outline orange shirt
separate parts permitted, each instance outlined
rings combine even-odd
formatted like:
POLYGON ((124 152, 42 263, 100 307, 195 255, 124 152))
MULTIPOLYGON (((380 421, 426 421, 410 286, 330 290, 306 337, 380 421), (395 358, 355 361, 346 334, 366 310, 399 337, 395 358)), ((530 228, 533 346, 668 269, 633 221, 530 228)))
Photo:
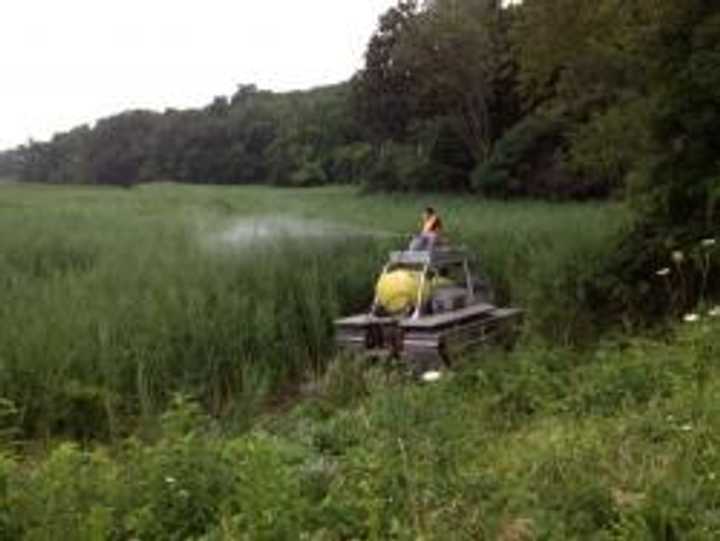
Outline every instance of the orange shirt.
POLYGON ((434 233, 440 233, 442 229, 442 223, 440 219, 437 215, 433 215, 426 219, 423 224, 422 231, 423 234, 434 233))

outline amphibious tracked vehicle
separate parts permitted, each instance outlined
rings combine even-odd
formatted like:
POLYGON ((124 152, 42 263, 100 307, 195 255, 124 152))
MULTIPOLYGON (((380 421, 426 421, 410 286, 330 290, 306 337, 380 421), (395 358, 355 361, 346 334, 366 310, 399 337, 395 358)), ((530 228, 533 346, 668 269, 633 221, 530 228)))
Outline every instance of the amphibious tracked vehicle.
POLYGON ((463 352, 494 342, 507 345, 513 343, 524 311, 517 308, 501 308, 493 305, 493 293, 489 283, 474 271, 471 259, 465 249, 442 246, 425 251, 392 251, 379 279, 374 302, 368 312, 341 319, 335 321, 336 342, 340 348, 375 357, 395 358, 406 361, 416 373, 448 366, 463 352), (395 312, 389 312, 383 302, 381 286, 393 276, 402 276, 412 275, 417 282, 415 298, 395 312))

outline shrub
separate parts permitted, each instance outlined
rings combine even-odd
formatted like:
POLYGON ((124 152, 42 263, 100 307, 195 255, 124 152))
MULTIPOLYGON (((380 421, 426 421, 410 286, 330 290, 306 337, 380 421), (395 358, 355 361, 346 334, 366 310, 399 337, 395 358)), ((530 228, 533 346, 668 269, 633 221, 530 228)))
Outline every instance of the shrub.
POLYGON ((439 191, 452 189, 464 185, 464 173, 453 167, 434 160, 428 152, 419 144, 412 144, 388 142, 384 143, 375 164, 368 173, 367 188, 371 191, 377 190, 404 191, 439 191))
POLYGON ((293 186, 302 187, 322 185, 327 182, 327 175, 320 162, 304 160, 290 176, 290 184, 293 186))
POLYGON ((565 123, 558 118, 547 116, 535 115, 527 118, 508 131, 496 144, 489 159, 476 167, 471 176, 471 182, 474 189, 486 195, 503 197, 526 196, 557 198, 582 197, 591 193, 574 178, 570 178, 562 166, 563 149, 566 145, 562 132, 566 128, 565 123))
POLYGON ((354 144, 343 146, 334 150, 331 157, 330 175, 334 182, 341 183, 359 183, 364 180, 373 161, 372 145, 366 143, 354 143, 354 144))
POLYGON ((568 165, 577 177, 586 179, 608 193, 622 189, 625 185, 625 177, 638 167, 638 163, 652 152, 649 122, 653 113, 653 102, 649 99, 637 99, 611 108, 594 116, 587 122, 576 126, 569 133, 568 165))
MULTIPOLYGON (((635 318, 652 321, 665 314, 670 300, 663 290, 662 281, 649 279, 653 272, 667 266, 668 255, 675 250, 684 250, 717 233, 717 217, 720 210, 720 170, 717 159, 718 147, 715 131, 720 119, 720 40, 720 18, 715 8, 699 0, 678 3, 676 14, 665 22, 664 34, 668 37, 652 52, 657 61, 654 77, 657 110, 650 123, 653 144, 657 150, 643 170, 636 185, 634 203, 638 216, 635 227, 626 236, 608 265, 606 273, 614 279, 598 288, 597 304, 613 315, 621 311, 632 313, 635 318)), ((691 308, 709 289, 716 295, 720 294, 720 283, 716 279, 708 289, 700 269, 685 269, 687 288, 679 310, 691 308)), ((717 276, 718 270, 715 264, 712 275, 717 276)))

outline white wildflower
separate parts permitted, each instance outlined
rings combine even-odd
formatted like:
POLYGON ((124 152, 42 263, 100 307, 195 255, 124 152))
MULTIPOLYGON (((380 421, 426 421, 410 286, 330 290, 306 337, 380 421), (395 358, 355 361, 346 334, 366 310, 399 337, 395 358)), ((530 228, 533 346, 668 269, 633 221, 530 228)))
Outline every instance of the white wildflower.
POLYGON ((716 238, 706 238, 701 241, 701 243, 702 247, 706 248, 710 248, 716 245, 716 238))
POLYGON ((708 313, 708 316, 715 318, 716 317, 720 317, 720 306, 715 306, 715 307, 711 309, 708 313))
POLYGON ((169 476, 165 478, 165 482, 168 484, 172 484, 176 483, 176 479, 172 477, 169 476))
POLYGON ((676 264, 680 264, 681 263, 685 260, 685 256, 683 252, 678 250, 673 252, 672 253, 672 259, 676 264))
POLYGON ((425 372, 422 376, 422 380, 425 382, 435 382, 441 379, 442 375, 442 373, 438 371, 427 371, 429 372, 425 372))
POLYGON ((680 427, 681 432, 682 431, 685 432, 689 432, 693 430, 693 426, 689 424, 685 424, 680 427))
POLYGON ((698 314, 692 313, 688 313, 690 314, 686 314, 683 318, 684 321, 688 323, 693 323, 699 321, 700 317, 698 314))
POLYGON ((668 276, 671 272, 670 268, 666 267, 657 271, 656 274, 659 276, 668 276))

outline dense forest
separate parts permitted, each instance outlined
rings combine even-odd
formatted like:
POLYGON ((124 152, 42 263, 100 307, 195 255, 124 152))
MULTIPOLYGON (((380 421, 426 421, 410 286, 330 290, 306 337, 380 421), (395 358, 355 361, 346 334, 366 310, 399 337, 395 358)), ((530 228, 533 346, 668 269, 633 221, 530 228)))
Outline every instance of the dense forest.
MULTIPOLYGON (((671 181, 684 159, 697 178, 717 178, 716 138, 711 132, 718 112, 720 8, 701 0, 527 0, 507 5, 497 0, 403 0, 382 15, 367 47, 365 67, 349 81, 335 86, 288 93, 275 93, 242 84, 231 97, 221 96, 200 110, 128 111, 54 136, 50 142, 33 142, 0 155, 0 174, 34 182, 116 184, 125 185, 160 180, 203 183, 309 186, 333 183, 361 183, 369 189, 467 191, 502 197, 596 198, 650 192, 671 181)), ((703 198, 701 186, 690 196, 703 198)))

